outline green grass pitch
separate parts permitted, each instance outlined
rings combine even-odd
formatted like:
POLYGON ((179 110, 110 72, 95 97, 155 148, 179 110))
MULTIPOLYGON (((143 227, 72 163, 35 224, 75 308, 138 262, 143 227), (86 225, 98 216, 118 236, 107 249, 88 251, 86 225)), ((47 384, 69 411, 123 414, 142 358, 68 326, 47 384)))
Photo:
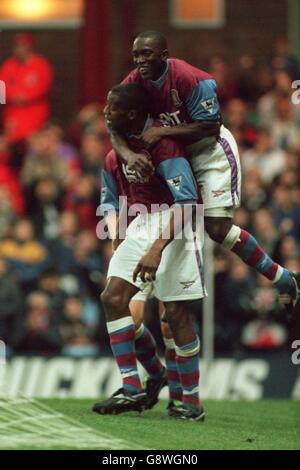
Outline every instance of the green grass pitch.
POLYGON ((18 434, 18 422, 12 422, 15 434, 11 430, 11 426, 7 428, 10 434, 8 441, 2 440, 0 428, 0 448, 8 442, 10 448, 26 449, 49 448, 75 448, 76 437, 72 437, 68 440, 70 436, 78 436, 78 446, 81 439, 85 448, 96 449, 99 436, 99 448, 107 450, 118 449, 119 444, 123 449, 176 450, 202 450, 244 449, 248 450, 279 449, 300 449, 300 404, 292 401, 257 401, 253 402, 237 401, 206 401, 205 406, 207 417, 204 423, 187 422, 162 418, 165 414, 166 402, 162 401, 151 410, 140 413, 132 412, 114 416, 101 416, 89 411, 95 400, 69 399, 45 399, 36 401, 49 410, 51 417, 47 416, 47 412, 43 411, 40 417, 38 412, 34 417, 24 421, 26 434, 28 439, 24 443, 18 434), (33 434, 37 432, 40 420, 48 420, 44 430, 39 431, 38 438, 33 434), (47 445, 52 425, 53 427, 52 444, 47 445), (59 445, 53 441, 53 434, 56 434, 59 445), (94 441, 89 448, 89 435, 94 441), (36 424, 29 420, 34 419, 36 424), (81 430, 76 429, 77 424, 81 430))

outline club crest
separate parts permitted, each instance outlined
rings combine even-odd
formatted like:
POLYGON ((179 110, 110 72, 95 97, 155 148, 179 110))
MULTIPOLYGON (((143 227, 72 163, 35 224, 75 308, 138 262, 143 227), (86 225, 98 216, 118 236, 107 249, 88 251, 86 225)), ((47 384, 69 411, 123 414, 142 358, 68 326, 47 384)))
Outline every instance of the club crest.
POLYGON ((171 89, 171 98, 174 105, 174 106, 178 108, 181 107, 182 103, 182 102, 179 97, 178 90, 174 89, 171 89))
POLYGON ((167 180, 168 183, 177 190, 180 190, 181 188, 182 177, 183 176, 179 175, 167 180))

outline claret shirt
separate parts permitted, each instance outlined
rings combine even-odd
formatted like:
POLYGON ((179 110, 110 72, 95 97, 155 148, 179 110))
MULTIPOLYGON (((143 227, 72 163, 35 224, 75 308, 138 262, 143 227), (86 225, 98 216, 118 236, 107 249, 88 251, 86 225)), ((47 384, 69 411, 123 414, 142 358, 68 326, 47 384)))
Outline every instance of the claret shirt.
POLYGON ((132 70, 127 77, 123 80, 122 84, 133 83, 140 83, 150 93, 152 106, 151 115, 159 120, 165 126, 174 126, 186 123, 186 124, 197 121, 220 121, 220 109, 217 96, 217 86, 215 81, 212 76, 180 59, 171 58, 166 60, 166 69, 160 78, 155 81, 148 79, 143 79, 137 69, 132 70))
MULTIPOLYGON (((127 136, 126 139, 130 149, 139 153, 145 153, 151 160, 156 170, 149 181, 144 183, 138 181, 138 176, 135 171, 129 170, 126 162, 112 150, 106 156, 102 173, 102 182, 101 205, 103 211, 114 207, 117 211, 119 208, 119 204, 118 200, 119 196, 127 196, 128 202, 128 206, 135 204, 143 204, 149 211, 152 204, 167 204, 171 206, 175 203, 183 204, 186 203, 197 203, 198 199, 198 189, 189 163, 185 155, 185 151, 182 146, 172 139, 166 138, 161 139, 151 150, 146 150, 139 136, 127 136)), ((148 128, 154 125, 161 125, 149 118, 145 127, 148 128)))

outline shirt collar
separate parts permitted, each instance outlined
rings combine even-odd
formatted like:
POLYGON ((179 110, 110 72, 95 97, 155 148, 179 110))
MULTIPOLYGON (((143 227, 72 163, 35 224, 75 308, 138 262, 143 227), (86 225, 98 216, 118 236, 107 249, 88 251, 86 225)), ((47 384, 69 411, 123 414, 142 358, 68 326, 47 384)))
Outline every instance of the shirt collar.
POLYGON ((165 69, 162 75, 156 80, 149 80, 149 81, 153 86, 157 88, 161 88, 166 79, 167 76, 169 71, 169 61, 167 58, 166 65, 165 69))
POLYGON ((146 130, 153 126, 153 118, 150 117, 150 115, 148 115, 146 120, 145 123, 144 128, 142 130, 139 134, 127 134, 127 137, 130 138, 134 137, 135 138, 139 139, 146 130))

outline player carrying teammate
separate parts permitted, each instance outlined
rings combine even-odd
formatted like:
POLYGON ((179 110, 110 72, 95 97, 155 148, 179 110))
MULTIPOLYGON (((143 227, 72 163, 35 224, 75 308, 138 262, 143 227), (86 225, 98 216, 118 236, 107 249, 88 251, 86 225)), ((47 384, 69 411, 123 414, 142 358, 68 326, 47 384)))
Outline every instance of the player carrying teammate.
MULTIPOLYGON (((92 410, 102 414, 115 414, 131 410, 142 411, 146 406, 146 395, 142 387, 137 369, 135 349, 135 327, 129 309, 129 301, 140 290, 144 290, 146 278, 153 282, 154 295, 164 303, 167 318, 174 337, 176 348, 176 362, 183 391, 182 406, 177 407, 172 416, 176 418, 200 421, 204 420, 204 411, 199 399, 199 339, 196 334, 189 311, 189 301, 201 298, 206 294, 201 275, 201 256, 196 242, 193 250, 187 249, 186 229, 182 233, 183 237, 175 239, 175 235, 179 233, 178 220, 171 209, 159 210, 158 206, 176 204, 175 214, 180 213, 180 229, 185 207, 196 205, 198 198, 196 183, 182 147, 171 139, 162 139, 152 148, 150 157, 154 167, 154 172, 149 181, 144 183, 138 183, 136 172, 128 170, 127 164, 112 151, 106 157, 103 173, 102 209, 106 211, 119 209, 118 196, 123 195, 128 197, 128 205, 143 204, 147 211, 136 216, 127 229, 125 240, 119 245, 110 262, 106 287, 101 297, 105 312, 112 350, 122 376, 123 386, 107 400, 94 405, 92 410), (154 204, 157 212, 152 212, 154 204)), ((140 152, 142 148, 140 136, 141 132, 154 124, 148 116, 149 100, 147 92, 137 84, 115 86, 109 94, 105 112, 108 125, 113 129, 123 134, 133 150, 140 152)), ((194 235, 190 224, 191 241, 195 242, 194 235)))

